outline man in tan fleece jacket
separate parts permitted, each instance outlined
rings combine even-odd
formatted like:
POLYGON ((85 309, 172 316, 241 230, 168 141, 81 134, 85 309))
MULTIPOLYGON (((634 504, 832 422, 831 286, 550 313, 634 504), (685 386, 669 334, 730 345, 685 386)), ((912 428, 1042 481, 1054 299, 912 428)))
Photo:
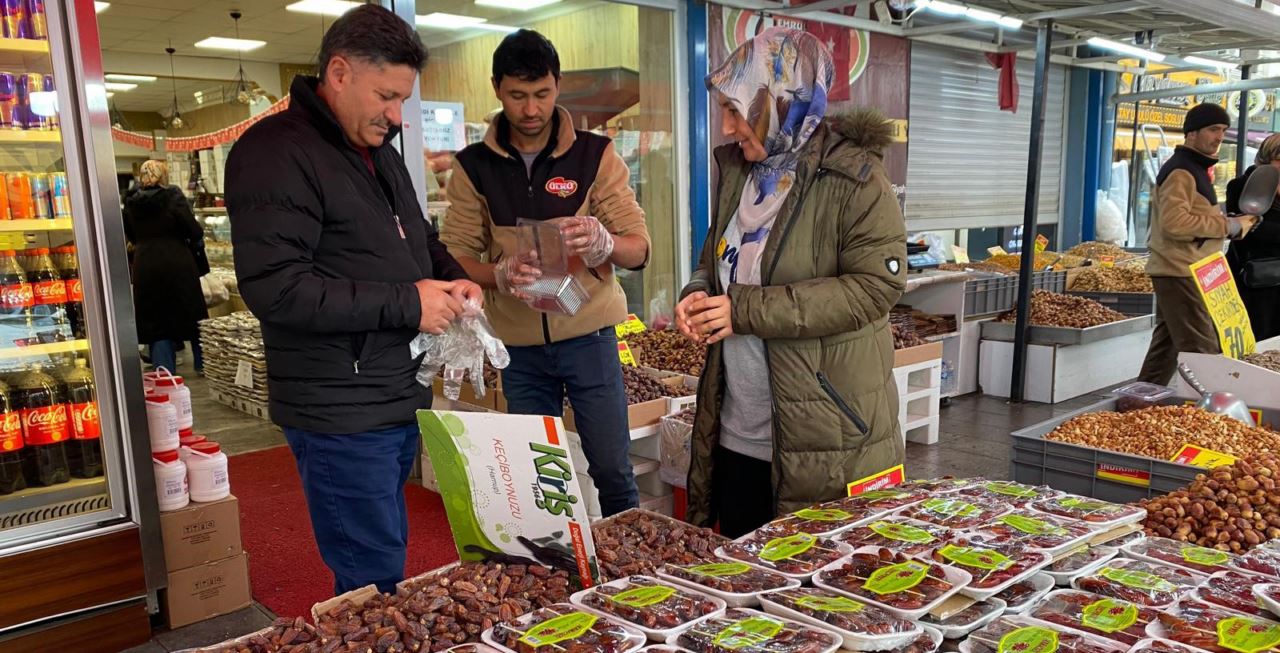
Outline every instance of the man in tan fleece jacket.
POLYGON ((1220 210, 1210 171, 1218 162, 1217 155, 1230 121, 1229 115, 1220 105, 1205 103, 1192 108, 1184 119, 1185 144, 1178 146, 1157 176, 1157 211, 1153 216, 1148 242, 1150 256, 1146 269, 1152 278, 1156 297, 1156 324, 1151 344, 1138 380, 1167 385, 1175 371, 1179 352, 1217 353, 1221 351, 1216 328, 1200 296, 1190 269, 1192 264, 1222 249, 1225 238, 1242 238, 1257 222, 1257 216, 1226 217, 1220 210))

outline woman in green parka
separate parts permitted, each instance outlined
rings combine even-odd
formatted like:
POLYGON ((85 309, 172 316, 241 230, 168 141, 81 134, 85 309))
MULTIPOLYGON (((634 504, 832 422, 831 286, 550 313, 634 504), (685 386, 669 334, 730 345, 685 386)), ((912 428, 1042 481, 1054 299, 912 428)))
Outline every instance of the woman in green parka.
POLYGON ((699 389, 688 484, 688 519, 703 526, 718 523, 723 534, 736 538, 781 514, 845 495, 847 484, 903 462, 904 442, 899 428, 889 313, 904 291, 906 267, 905 222, 880 157, 892 134, 883 114, 867 110, 825 118, 833 67, 831 56, 813 34, 786 28, 771 28, 745 43, 705 80, 721 111, 724 135, 735 142, 716 149, 719 179, 707 243, 691 283, 683 289, 676 311, 677 326, 685 336, 710 346, 699 389))

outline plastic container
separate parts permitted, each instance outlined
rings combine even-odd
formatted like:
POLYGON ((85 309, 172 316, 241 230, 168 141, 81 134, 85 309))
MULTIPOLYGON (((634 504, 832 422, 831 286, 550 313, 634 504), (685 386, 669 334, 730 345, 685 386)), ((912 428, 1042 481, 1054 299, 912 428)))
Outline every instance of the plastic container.
POLYGON ((151 450, 153 452, 166 451, 178 449, 180 445, 180 440, 176 408, 171 401, 169 395, 157 394, 146 395, 145 401, 151 450))
POLYGON ((696 653, 716 653, 722 651, 739 653, 834 653, 842 644, 842 638, 832 630, 750 609, 731 608, 724 615, 701 622, 693 627, 671 637, 666 644, 684 648, 696 653))
POLYGON ((943 496, 931 498, 900 510, 897 514, 906 518, 926 522, 959 530, 969 529, 992 520, 1010 511, 1012 507, 957 494, 951 494, 943 496))
POLYGON ((909 556, 916 556, 925 554, 940 543, 950 540, 953 536, 953 531, 945 527, 895 516, 887 516, 844 532, 838 537, 855 548, 870 546, 885 548, 909 556))
POLYGON ((1142 540, 1124 545, 1120 550, 1127 556, 1135 559, 1183 568, 1195 572, 1206 575, 1229 570, 1233 563, 1238 563, 1238 556, 1231 553, 1171 539, 1158 537, 1149 537, 1142 540))
POLYGON ((802 532, 789 534, 766 527, 717 549, 714 554, 727 560, 740 561, 805 583, 821 569, 846 558, 855 549, 850 545, 802 532))
POLYGON ((644 576, 632 576, 577 592, 570 597, 570 602, 579 607, 617 621, 622 621, 643 632, 651 641, 664 642, 677 632, 705 619, 723 614, 727 606, 724 600, 693 590, 681 585, 644 576), (666 619, 671 625, 665 628, 655 627, 666 619))
POLYGON ((190 454, 186 462, 190 485, 191 500, 201 502, 217 501, 230 495, 230 487, 227 464, 227 459, 216 442, 207 441, 196 444, 189 448, 190 454))
POLYGON ((1089 574, 1096 570, 1118 555, 1119 549, 1113 546, 1102 545, 1098 546, 1086 546, 1065 558, 1060 558, 1042 571, 1051 576, 1059 586, 1068 586, 1075 577, 1089 574))
POLYGON ((498 653, 498 649, 482 643, 467 643, 448 648, 440 653, 498 653))
POLYGON ((943 637, 947 639, 961 639, 974 631, 987 625, 1004 614, 1007 607, 1006 603, 999 599, 992 598, 984 601, 978 602, 944 620, 939 620, 929 614, 922 618, 921 623, 940 631, 943 637))
POLYGON ((180 459, 176 450, 152 452, 153 466, 159 509, 163 511, 177 510, 188 505, 191 499, 188 486, 187 467, 180 459))
POLYGON ((902 646, 885 652, 886 653, 935 653, 939 650, 943 643, 944 637, 941 631, 930 626, 922 626, 924 632, 914 640, 902 646))
POLYGON ((693 653, 679 646, 672 646, 664 643, 662 644, 652 644, 644 647, 638 650, 637 653, 693 653))
POLYGON ((1146 518, 1146 509, 1138 506, 1126 505, 1093 499, 1076 495, 1065 494, 1031 503, 1031 510, 1081 521, 1098 530, 1109 530, 1123 525, 1137 523, 1146 518))
POLYGON ((1258 602, 1274 615, 1273 618, 1280 617, 1280 583, 1263 583, 1253 586, 1252 591, 1258 602))
POLYGON ((856 495, 835 500, 825 503, 822 507, 833 507, 851 512, 862 513, 867 521, 901 508, 918 502, 930 497, 931 493, 926 490, 905 488, 898 486, 868 491, 856 495))
POLYGON ((1006 615, 1017 615, 1025 612, 1035 605, 1055 587, 1054 579, 1047 574, 1041 572, 1022 582, 1008 588, 993 597, 1005 601, 1006 605, 1006 615))
POLYGON ((642 647, 647 640, 644 634, 634 628, 565 603, 557 603, 500 623, 482 633, 482 642, 499 650, 514 653, 549 653, 573 648, 580 643, 606 635, 614 639, 612 647, 593 649, 607 651, 611 653, 628 653, 642 647), (519 650, 501 643, 519 644, 519 650))
POLYGON ((986 482, 986 478, 968 478, 939 477, 941 478, 908 480, 891 489, 913 492, 921 491, 931 496, 956 492, 961 489, 986 482))
POLYGON ((1056 628, 1050 628, 1036 621, 1018 617, 1004 617, 970 634, 968 638, 959 644, 959 652, 964 653, 1006 653, 1014 651, 1041 651, 1057 653, 1123 653, 1129 649, 1110 641, 1098 639, 1056 628))
POLYGON ((1058 590, 1051 593, 1040 603, 1027 613, 1026 617, 1054 628, 1062 628, 1115 642, 1128 648, 1146 637, 1146 627, 1153 621, 1158 620, 1158 610, 1117 599, 1102 597, 1090 593, 1073 590, 1058 590))
POLYGON ((747 607, 759 605, 760 596, 775 591, 800 587, 800 582, 777 573, 756 568, 742 562, 723 562, 689 565, 667 565, 658 570, 658 578, 671 581, 724 600, 729 607, 747 607))
POLYGON ((1202 649, 1190 647, 1173 641, 1159 638, 1147 638, 1135 644, 1127 653, 1205 653, 1202 649))
POLYGON ((193 428, 193 415, 190 389, 186 386, 182 377, 170 374, 159 376, 155 379, 154 393, 168 395, 177 410, 178 430, 187 430, 193 428))
POLYGON ((856 651, 880 651, 907 645, 924 631, 917 623, 895 616, 882 609, 824 589, 804 587, 774 593, 761 598, 761 604, 766 612, 835 631, 844 639, 842 649, 856 651), (874 625, 892 632, 877 634, 868 631, 874 625))
POLYGON ((1267 584, 1270 580, 1262 576, 1230 570, 1213 574, 1205 583, 1191 592, 1189 596, 1195 600, 1213 607, 1230 610, 1254 617, 1269 619, 1276 619, 1268 608, 1259 601, 1253 591, 1254 586, 1267 584))
POLYGON ((1095 531, 1082 522, 1028 510, 1012 512, 974 528, 974 538, 1004 544, 1017 544, 1026 548, 1042 552, 1054 557, 1078 547, 1096 535, 1095 531))
POLYGON ((934 549, 931 556, 935 562, 967 572, 972 576, 971 582, 961 589, 961 593, 971 598, 982 601, 995 596, 1009 587, 1033 576, 1052 561, 1052 557, 1046 554, 1025 549, 1015 544, 1007 546, 985 546, 964 540, 957 540, 934 549))
POLYGON ((825 568, 813 577, 813 585, 879 607, 892 614, 910 620, 917 620, 971 583, 972 575, 960 569, 895 554, 890 558, 880 555, 883 550, 878 547, 864 547, 854 551, 852 557, 825 568), (897 607, 914 595, 924 594, 926 602, 910 608, 897 607), (881 556, 880 562, 870 564, 875 567, 864 576, 859 573, 861 567, 866 567, 870 556, 881 556), (917 590, 924 582, 930 582, 932 586, 928 593, 917 590), (934 576, 935 571, 942 574, 941 580, 934 576), (845 565, 852 565, 854 569, 846 569, 845 565))
POLYGON ((1230 563, 1232 568, 1251 573, 1260 574, 1280 579, 1280 549, 1275 549, 1268 545, 1264 545, 1253 549, 1230 563))
POLYGON ((179 446, 179 450, 180 458, 186 461, 190 454, 189 447, 207 441, 206 436, 194 434, 189 432, 184 433, 180 431, 179 446))
POLYGON ((1112 390, 1112 394, 1135 401, 1145 402, 1153 405, 1174 394, 1174 390, 1167 386, 1145 382, 1135 382, 1112 390))
POLYGON ((1072 582, 1073 588, 1102 596, 1117 598, 1141 605, 1162 609, 1174 605, 1181 594, 1199 585, 1207 577, 1181 568, 1138 560, 1118 558, 1114 559, 1091 574, 1076 577, 1072 582))
POLYGON ((1034 501, 1060 495, 1060 492, 1046 486, 1032 486, 1009 481, 991 481, 962 489, 957 493, 963 496, 975 497, 983 500, 1007 503, 1021 508, 1034 501))
POLYGON ((1182 601, 1166 612, 1164 617, 1148 625, 1147 636, 1166 639, 1196 647, 1212 653, 1230 653, 1234 651, 1249 651, 1253 653, 1280 653, 1280 645, 1274 644, 1267 646, 1258 640, 1280 641, 1280 623, 1269 620, 1248 617, 1237 613, 1191 601, 1182 601), (1206 634, 1217 634, 1218 645, 1201 646, 1198 642, 1203 642, 1206 634))

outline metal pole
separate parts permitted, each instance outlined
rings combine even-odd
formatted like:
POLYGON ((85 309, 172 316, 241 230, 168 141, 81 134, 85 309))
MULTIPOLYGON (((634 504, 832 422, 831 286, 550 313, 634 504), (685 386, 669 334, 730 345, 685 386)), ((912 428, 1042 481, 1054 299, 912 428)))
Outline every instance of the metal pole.
POLYGON ((1047 19, 1040 23, 1037 35, 1037 54, 1035 71, 1029 147, 1019 283, 1019 288, 1010 394, 1011 401, 1023 401, 1027 348, 1027 330, 1030 312, 1030 304, 1034 257, 1034 246, 1038 209, 1048 75, 1048 67, 1053 26, 1053 19, 1047 19))
MULTIPOLYGON (((1140 125, 1139 119, 1141 107, 1141 101, 1134 103, 1134 117, 1132 128, 1130 158, 1131 167, 1129 172, 1130 180, 1129 194, 1126 211, 1126 222, 1130 233, 1136 233, 1137 217, 1137 209, 1136 205, 1138 194, 1138 188, 1141 178, 1139 171, 1137 143, 1140 125)), ((1135 76, 1135 84, 1139 84, 1143 76, 1135 76)), ((1143 165, 1147 165, 1144 160, 1143 165)))
MULTIPOLYGON (((1235 176, 1240 176, 1246 168, 1246 154, 1248 139, 1248 126, 1249 122, 1248 107, 1248 99, 1251 91, 1241 91, 1238 103, 1237 136, 1237 144, 1235 176)), ((1241 66, 1240 72, 1242 81, 1250 78, 1251 66, 1241 66)))

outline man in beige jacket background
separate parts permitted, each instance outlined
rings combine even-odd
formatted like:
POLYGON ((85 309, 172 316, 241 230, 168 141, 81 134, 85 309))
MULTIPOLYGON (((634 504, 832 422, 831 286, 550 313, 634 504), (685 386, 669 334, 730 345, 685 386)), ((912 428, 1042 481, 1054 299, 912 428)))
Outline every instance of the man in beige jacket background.
POLYGON ((1220 209, 1210 172, 1218 162, 1218 152, 1230 123, 1228 112, 1218 105, 1207 103, 1191 108, 1184 120, 1185 141, 1162 167, 1157 178, 1157 211, 1153 216, 1148 242, 1150 257, 1145 271, 1152 277, 1156 298, 1156 324, 1151 344, 1138 380, 1167 385, 1175 371, 1179 352, 1219 353, 1221 349, 1215 326, 1201 298, 1190 269, 1191 264, 1223 249, 1224 238, 1243 238, 1258 221, 1256 216, 1226 217, 1220 209))

